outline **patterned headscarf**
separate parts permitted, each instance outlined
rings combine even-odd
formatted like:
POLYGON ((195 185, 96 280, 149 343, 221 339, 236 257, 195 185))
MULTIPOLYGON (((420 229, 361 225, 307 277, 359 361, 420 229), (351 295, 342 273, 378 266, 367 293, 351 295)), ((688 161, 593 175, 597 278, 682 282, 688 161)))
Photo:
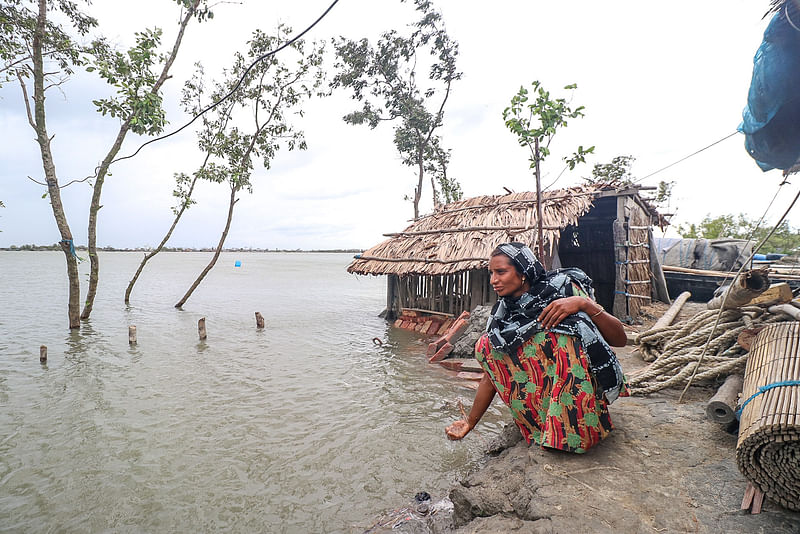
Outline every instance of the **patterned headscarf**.
POLYGON ((499 245, 498 249, 505 255, 517 266, 519 271, 527 277, 529 283, 532 284, 542 276, 546 274, 545 269, 528 246, 517 242, 512 242, 499 245))
MULTIPOLYGON (((551 301, 574 295, 573 282, 579 286, 590 298, 594 299, 592 280, 581 270, 576 268, 558 269, 547 273, 530 248, 520 243, 501 244, 498 249, 519 267, 530 283, 530 290, 519 297, 501 296, 494 306, 487 322, 487 332, 492 347, 501 352, 511 355, 530 337, 545 330, 538 320, 539 315, 551 301)), ((586 313, 578 312, 567 317, 549 331, 579 338, 589 358, 590 370, 596 379, 599 387, 598 395, 604 394, 609 404, 618 397, 624 379, 621 367, 614 352, 603 338, 596 326, 586 313)))

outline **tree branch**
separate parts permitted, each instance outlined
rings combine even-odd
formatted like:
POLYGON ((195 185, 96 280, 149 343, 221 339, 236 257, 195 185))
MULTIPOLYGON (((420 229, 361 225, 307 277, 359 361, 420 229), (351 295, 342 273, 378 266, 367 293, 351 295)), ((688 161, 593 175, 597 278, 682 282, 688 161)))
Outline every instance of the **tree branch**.
POLYGON ((24 100, 27 116, 30 126, 36 131, 36 125, 31 111, 27 89, 22 76, 18 71, 17 75, 23 94, 24 100))

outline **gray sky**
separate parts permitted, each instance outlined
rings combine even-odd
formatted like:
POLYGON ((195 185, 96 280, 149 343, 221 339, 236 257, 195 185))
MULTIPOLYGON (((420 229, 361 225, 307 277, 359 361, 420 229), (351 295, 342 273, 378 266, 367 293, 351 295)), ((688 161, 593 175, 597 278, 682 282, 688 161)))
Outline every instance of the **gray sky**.
MULTIPOLYGON (((553 187, 572 186, 591 174, 591 166, 624 154, 635 156, 634 176, 643 177, 733 132, 740 121, 752 72, 752 60, 768 21, 760 19, 769 3, 749 0, 572 2, 436 0, 451 36, 460 43, 459 69, 465 73, 448 102, 442 136, 453 155, 448 173, 458 179, 466 196, 503 193, 503 186, 518 191, 535 189, 526 154, 503 124, 502 111, 519 88, 537 79, 556 96, 571 97, 573 105, 585 105, 587 117, 573 121, 553 139, 553 155, 543 165, 543 186, 551 183, 562 169, 561 157, 581 145, 598 147, 588 163, 564 174, 553 187), (560 88, 571 82, 579 86, 571 95, 560 88)), ((357 105, 344 92, 310 103, 296 126, 305 131, 309 147, 305 152, 279 152, 270 171, 258 170, 253 174, 254 194, 241 193, 226 246, 268 248, 366 248, 384 239, 381 233, 402 230, 413 214, 412 205, 402 199, 414 191, 415 171, 402 165, 395 150, 389 123, 373 131, 364 126, 347 126, 340 118, 357 105)), ((121 247, 154 246, 171 223, 173 172, 191 173, 201 162, 193 132, 188 131, 145 148, 136 158, 114 165, 104 187, 97 244, 121 247)), ((756 219, 764 212, 782 180, 778 170, 763 174, 743 149, 743 136, 737 135, 643 182, 655 186, 659 180, 676 181, 670 212, 676 212, 673 222, 699 221, 705 215, 744 212, 756 219)), ((9 83, 0 90, 1 160, 0 177, 0 246, 54 243, 60 239, 43 188, 25 177, 41 179, 42 170, 34 135, 25 118, 19 87, 9 83)), ((280 21, 300 32, 328 7, 330 1, 270 2, 252 1, 218 4, 213 21, 191 26, 165 91, 170 131, 188 120, 178 106, 180 88, 196 61, 202 61, 209 79, 218 75, 256 27, 270 33, 280 21)), ((110 145, 119 123, 94 112, 91 100, 107 95, 109 89, 93 75, 77 75, 59 92, 48 92, 48 122, 60 183, 90 175, 110 145)), ((403 29, 413 18, 413 8, 393 0, 342 0, 306 39, 375 37, 391 28, 403 29)), ((128 3, 96 0, 91 8, 103 33, 121 45, 131 44, 135 30, 156 25, 164 28, 164 43, 172 43, 178 14, 174 1, 150 0, 128 3)), ((198 189, 197 202, 186 214, 168 245, 198 247, 215 245, 225 222, 228 188, 206 182, 198 189)), ((62 190, 69 220, 77 244, 85 244, 91 187, 79 183, 62 190)), ((783 213, 798 187, 784 185, 770 211, 773 223, 783 213)), ((120 154, 128 155, 146 139, 130 134, 120 154)), ((422 212, 431 210, 429 183, 425 184, 422 212)), ((800 226, 795 214, 789 224, 800 226)))

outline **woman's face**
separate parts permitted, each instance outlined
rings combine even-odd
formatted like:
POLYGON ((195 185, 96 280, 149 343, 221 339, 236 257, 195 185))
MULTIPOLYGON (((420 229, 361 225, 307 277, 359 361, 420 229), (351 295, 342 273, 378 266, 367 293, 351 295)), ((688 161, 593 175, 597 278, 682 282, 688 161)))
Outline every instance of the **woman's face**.
POLYGON ((503 254, 490 257, 489 265, 490 283, 499 296, 504 297, 508 296, 515 297, 521 296, 529 287, 527 282, 523 282, 520 274, 513 265, 508 257, 503 254))

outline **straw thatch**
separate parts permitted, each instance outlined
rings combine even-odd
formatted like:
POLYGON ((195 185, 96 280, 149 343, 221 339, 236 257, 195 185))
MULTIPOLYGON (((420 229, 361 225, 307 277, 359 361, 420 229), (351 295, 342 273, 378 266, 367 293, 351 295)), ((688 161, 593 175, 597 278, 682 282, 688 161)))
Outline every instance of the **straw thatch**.
MULTIPOLYGON (((446 275, 468 270, 485 268, 491 251, 501 243, 514 240, 530 244, 535 250, 538 240, 536 192, 522 192, 496 196, 480 196, 449 204, 429 215, 420 218, 400 233, 386 234, 390 238, 364 252, 359 259, 354 260, 347 269, 350 273, 380 275, 390 274, 405 275, 446 275)), ((558 243, 561 230, 577 223, 579 217, 587 213, 592 207, 594 199, 604 191, 604 185, 586 185, 542 193, 543 242, 546 255, 551 256, 558 243)))

